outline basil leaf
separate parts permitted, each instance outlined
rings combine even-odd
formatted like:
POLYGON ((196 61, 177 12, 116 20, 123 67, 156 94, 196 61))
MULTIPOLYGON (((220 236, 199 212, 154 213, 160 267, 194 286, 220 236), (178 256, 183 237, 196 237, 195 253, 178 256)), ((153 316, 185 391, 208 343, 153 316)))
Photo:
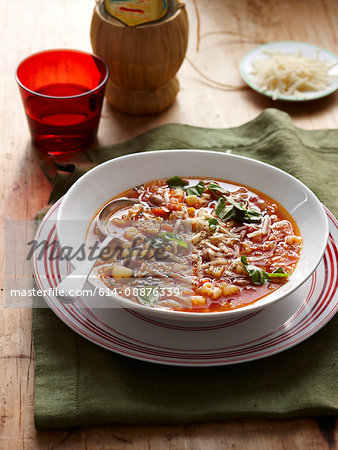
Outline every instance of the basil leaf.
POLYGON ((266 272, 262 269, 252 265, 248 265, 246 268, 247 271, 253 283, 257 285, 262 285, 268 278, 268 276, 266 272))
POLYGON ((162 236, 157 235, 147 239, 146 242, 151 247, 157 248, 161 248, 166 247, 172 245, 172 241, 162 236))
POLYGON ((274 271, 275 272, 269 273, 268 274, 269 278, 286 277, 290 276, 291 274, 286 272, 281 268, 279 268, 274 271))
POLYGON ((275 269, 273 273, 278 274, 285 274, 284 270, 282 270, 284 269, 280 267, 276 269, 276 271, 275 269))
POLYGON ((182 247, 187 248, 188 246, 186 242, 183 238, 183 237, 178 234, 177 234, 170 232, 164 232, 157 235, 165 241, 173 241, 175 242, 182 247))
POLYGON ((226 197, 226 199, 229 203, 233 205, 236 210, 236 217, 237 221, 242 222, 258 222, 261 220, 261 216, 262 216, 261 212, 253 209, 250 209, 246 208, 246 206, 239 202, 237 202, 230 197, 226 197))
POLYGON ((202 181, 200 181, 197 185, 193 186, 186 187, 186 191, 188 195, 195 195, 199 197, 204 193, 204 182, 202 181))
POLYGON ((244 215, 245 222, 246 221, 251 222, 260 222, 262 215, 259 211, 251 209, 247 209, 244 215))
POLYGON ((254 284, 259 285, 260 285, 264 284, 265 280, 268 280, 269 278, 268 274, 262 269, 253 265, 248 264, 246 255, 241 256, 241 261, 251 280, 254 284))
POLYGON ((148 306, 153 307, 157 304, 159 299, 159 295, 158 288, 151 286, 140 287, 137 297, 141 304, 148 306), (144 291, 144 295, 140 293, 144 291))
POLYGON ((230 197, 221 197, 216 205, 215 211, 218 217, 222 220, 227 220, 233 218, 238 222, 259 222, 261 219, 261 212, 252 209, 248 209, 241 203, 237 202, 230 197), (230 203, 233 206, 227 206, 226 201, 230 203))
POLYGON ((156 236, 147 239, 146 242, 151 247, 156 248, 160 248, 165 247, 171 244, 170 242, 156 236))
POLYGON ((270 278, 279 277, 286 277, 290 276, 290 274, 285 272, 282 268, 277 268, 274 272, 270 273, 265 272, 264 270, 253 265, 248 264, 246 255, 241 256, 241 261, 244 267, 251 279, 253 283, 259 285, 263 284, 265 280, 269 280, 270 278))
POLYGON ((183 180, 177 176, 174 176, 166 181, 169 187, 176 188, 182 188, 188 184, 189 183, 183 180))
POLYGON ((215 218, 206 218, 206 220, 209 224, 209 228, 214 231, 217 231, 219 227, 219 223, 217 219, 215 218))
POLYGON ((246 255, 242 255, 241 257, 241 261, 244 267, 248 265, 248 263, 246 255))
POLYGON ((212 182, 206 187, 211 191, 212 191, 216 196, 218 191, 219 192, 223 194, 229 194, 229 191, 225 190, 223 187, 216 183, 212 182))
POLYGON ((227 220, 236 216, 236 212, 234 207, 232 206, 227 206, 225 201, 223 197, 221 197, 216 205, 215 210, 216 213, 218 217, 222 220, 227 220))
POLYGON ((221 197, 218 201, 215 208, 215 211, 218 217, 222 220, 223 214, 224 214, 224 210, 226 207, 226 203, 223 197, 221 197))
POLYGON ((229 196, 225 198, 227 199, 226 200, 232 205, 240 211, 241 211, 245 212, 246 210, 245 206, 243 204, 236 201, 231 197, 229 196))

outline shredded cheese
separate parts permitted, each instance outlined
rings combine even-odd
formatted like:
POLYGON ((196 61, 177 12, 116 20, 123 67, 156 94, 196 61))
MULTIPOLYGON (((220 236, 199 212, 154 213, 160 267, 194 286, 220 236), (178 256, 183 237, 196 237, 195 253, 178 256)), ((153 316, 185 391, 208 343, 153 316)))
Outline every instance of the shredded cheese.
POLYGON ((316 59, 304 56, 300 52, 289 54, 270 52, 263 52, 271 56, 264 59, 254 60, 252 64, 254 70, 251 72, 254 77, 254 81, 262 90, 271 92, 274 101, 281 95, 293 96, 300 98, 305 91, 317 91, 325 89, 330 82, 332 77, 328 74, 332 66, 327 61, 319 59, 318 54, 316 59))

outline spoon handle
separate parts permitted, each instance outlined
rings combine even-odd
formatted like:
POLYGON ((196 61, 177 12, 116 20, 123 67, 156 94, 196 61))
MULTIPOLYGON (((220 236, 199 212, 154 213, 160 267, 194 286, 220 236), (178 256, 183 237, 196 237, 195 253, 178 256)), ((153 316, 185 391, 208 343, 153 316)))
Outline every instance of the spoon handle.
POLYGON ((98 257, 90 260, 86 260, 82 261, 80 265, 74 270, 65 278, 62 281, 57 288, 57 296, 60 301, 64 303, 71 303, 75 301, 78 296, 80 296, 80 291, 82 290, 95 263, 99 257, 102 251, 115 237, 109 234, 100 245, 98 249, 98 257))

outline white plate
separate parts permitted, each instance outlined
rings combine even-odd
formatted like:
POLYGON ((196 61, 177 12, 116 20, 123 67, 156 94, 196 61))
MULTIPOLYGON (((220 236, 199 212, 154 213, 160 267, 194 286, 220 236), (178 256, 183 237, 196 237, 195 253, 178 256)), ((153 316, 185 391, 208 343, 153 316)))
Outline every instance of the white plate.
MULTIPOLYGON (((290 280, 278 289, 257 302, 242 308, 222 312, 206 313, 197 313, 163 310, 140 305, 144 312, 157 317, 173 318, 184 321, 224 319, 226 317, 238 317, 257 310, 281 299, 295 290, 311 275, 319 263, 325 250, 328 236, 328 221, 321 204, 314 194, 301 182, 280 169, 256 160, 235 155, 218 152, 195 150, 164 150, 134 154, 114 159, 98 166, 84 175, 69 189, 62 202, 57 215, 57 234, 62 246, 78 249, 83 243, 90 220, 101 206, 113 197, 136 185, 158 178, 167 178, 177 175, 182 177, 197 176, 235 181, 255 188, 276 200, 293 216, 300 230, 304 243, 299 263, 290 280)), ((114 300, 126 307, 133 307, 132 301, 117 295, 114 300)), ((97 277, 93 276, 89 280, 95 287, 104 288, 103 282, 97 277)), ((72 263, 76 268, 80 262, 72 259, 72 263)))
MULTIPOLYGON (((303 341, 318 331, 333 317, 338 308, 337 284, 338 280, 338 222, 327 210, 330 226, 330 236, 323 259, 309 280, 300 288, 282 301, 262 310, 249 313, 240 318, 224 320, 224 322, 184 324, 180 322, 152 319, 135 310, 118 307, 107 309, 103 308, 105 299, 97 296, 82 298, 78 298, 73 305, 61 304, 54 295, 47 290, 53 291, 62 278, 70 272, 70 265, 52 257, 53 247, 49 248, 43 258, 38 258, 38 251, 33 255, 33 269, 35 278, 39 288, 46 291, 45 300, 54 313, 67 325, 81 336, 106 349, 126 356, 149 362, 181 366, 213 366, 234 364, 263 358, 283 351, 303 341)), ((56 230, 55 223, 58 209, 60 205, 60 200, 50 210, 40 225, 36 235, 38 241, 46 240, 48 245, 56 239, 56 230)), ((88 284, 85 288, 94 293, 94 289, 88 284)))
POLYGON ((240 72, 243 79, 251 88, 260 93, 269 97, 273 97, 271 91, 263 91, 255 82, 252 73, 253 69, 252 62, 255 60, 265 59, 269 56, 265 54, 266 51, 273 52, 288 53, 292 54, 300 51, 303 56, 314 58, 318 57, 323 60, 326 60, 330 65, 337 64, 329 70, 329 75, 336 77, 328 84, 327 89, 316 91, 310 91, 302 93, 302 97, 298 97, 291 95, 279 95, 276 99, 291 101, 305 101, 317 99, 328 95, 337 90, 338 86, 338 57, 329 51, 318 46, 306 43, 293 41, 282 41, 278 42, 273 42, 259 46, 248 53, 242 60, 240 64, 240 72))

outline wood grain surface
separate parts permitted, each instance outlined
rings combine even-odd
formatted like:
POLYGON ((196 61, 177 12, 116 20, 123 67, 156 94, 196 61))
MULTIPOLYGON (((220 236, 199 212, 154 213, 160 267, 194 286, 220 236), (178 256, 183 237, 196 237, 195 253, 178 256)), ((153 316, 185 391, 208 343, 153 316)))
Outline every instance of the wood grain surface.
MULTIPOLYGON (((33 419, 33 367, 31 333, 31 311, 27 308, 6 308, 4 294, 5 262, 5 241, 4 237, 6 220, 31 220, 37 210, 46 204, 51 188, 40 169, 38 153, 31 147, 29 133, 14 76, 15 67, 22 58, 34 52, 51 48, 74 48, 90 51, 89 28, 95 0, 22 0, 0 2, 1 68, 0 109, 1 152, 0 177, 1 201, 1 237, 0 368, 0 449, 138 449, 289 449, 337 449, 336 418, 279 420, 232 420, 198 425, 174 426, 135 426, 115 424, 108 426, 39 432, 35 429, 33 419)), ((219 82, 242 85, 238 69, 241 58, 260 41, 295 40, 310 42, 324 47, 336 54, 338 46, 338 2, 334 0, 285 0, 281 2, 269 0, 197 0, 201 19, 201 35, 207 34, 200 42, 200 51, 196 53, 196 16, 192 0, 186 0, 190 26, 188 57, 209 77, 219 82), (209 34, 222 29, 232 33, 209 34)), ((305 104, 275 103, 247 88, 240 90, 220 90, 210 85, 185 61, 178 73, 181 89, 173 105, 160 115, 136 117, 122 114, 105 104, 98 135, 100 144, 117 143, 161 124, 175 122, 208 127, 229 127, 239 125, 257 116, 264 108, 274 106, 288 112, 298 126, 308 129, 338 128, 337 93, 323 99, 305 104)))

